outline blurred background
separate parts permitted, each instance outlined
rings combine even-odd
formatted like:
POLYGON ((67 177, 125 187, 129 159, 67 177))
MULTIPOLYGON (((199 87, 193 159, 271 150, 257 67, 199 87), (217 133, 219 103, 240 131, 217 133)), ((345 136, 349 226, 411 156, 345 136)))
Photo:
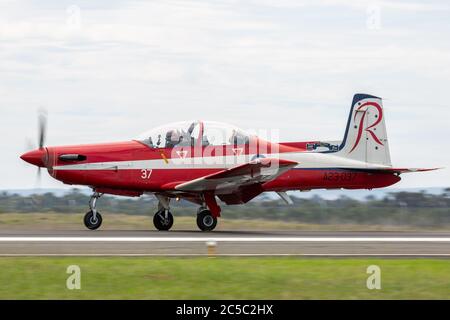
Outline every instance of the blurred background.
MULTIPOLYGON (((246 205, 224 206, 218 230, 254 229, 271 230, 346 230, 357 231, 370 230, 383 231, 406 230, 450 230, 450 189, 432 188, 425 190, 364 191, 315 191, 307 193, 298 193, 292 197, 294 204, 290 206, 286 205, 274 194, 268 193, 258 197, 246 205)), ((20 190, 0 193, 0 229, 78 229, 82 228, 82 217, 87 210, 90 193, 88 189, 56 190, 20 190)), ((107 213, 104 229, 127 229, 154 230, 151 220, 154 211, 157 207, 157 199, 152 196, 144 196, 138 199, 108 196, 104 195, 99 201, 99 210, 103 213, 107 213)), ((182 200, 171 205, 176 217, 175 230, 196 230, 195 217, 197 206, 182 200)))

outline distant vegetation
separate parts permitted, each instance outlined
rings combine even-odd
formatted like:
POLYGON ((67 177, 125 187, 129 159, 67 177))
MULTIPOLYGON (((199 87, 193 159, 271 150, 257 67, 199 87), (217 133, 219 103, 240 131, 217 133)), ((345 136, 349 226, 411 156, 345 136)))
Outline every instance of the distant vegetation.
MULTIPOLYGON (((345 197, 333 200, 326 200, 316 196, 309 199, 302 199, 293 197, 294 202, 293 206, 284 205, 280 200, 255 200, 245 205, 231 206, 222 206, 224 216, 228 218, 263 219, 291 221, 319 224, 366 224, 389 225, 405 225, 431 227, 443 227, 450 226, 450 188, 446 188, 441 194, 430 194, 423 192, 404 192, 390 193, 380 200, 369 196, 363 202, 345 197)), ((87 211, 89 198, 78 190, 74 189, 64 196, 58 197, 50 193, 42 195, 23 196, 5 193, 0 193, 0 213, 16 212, 21 213, 48 212, 69 213, 83 213, 87 211)), ((150 215, 155 211, 157 203, 154 197, 147 196, 136 199, 105 196, 98 201, 98 207, 101 212, 122 213, 133 215, 150 215)), ((184 201, 174 202, 172 206, 174 214, 179 216, 195 215, 197 206, 184 201)))

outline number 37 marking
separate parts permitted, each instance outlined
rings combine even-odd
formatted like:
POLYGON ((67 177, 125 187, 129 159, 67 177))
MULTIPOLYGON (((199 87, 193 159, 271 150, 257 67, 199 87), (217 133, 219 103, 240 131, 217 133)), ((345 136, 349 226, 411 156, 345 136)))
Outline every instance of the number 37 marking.
POLYGON ((144 179, 150 179, 152 171, 151 169, 142 169, 141 172, 141 178, 144 179))

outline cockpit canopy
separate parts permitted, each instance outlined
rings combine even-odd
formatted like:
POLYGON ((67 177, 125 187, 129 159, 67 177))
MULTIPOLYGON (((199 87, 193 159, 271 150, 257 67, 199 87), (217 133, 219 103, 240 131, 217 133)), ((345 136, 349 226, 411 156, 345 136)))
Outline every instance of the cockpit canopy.
POLYGON ((196 146, 207 146, 211 145, 215 146, 226 145, 243 145, 248 144, 251 136, 240 129, 234 126, 224 123, 209 121, 185 121, 167 124, 163 126, 157 127, 142 134, 135 139, 141 142, 152 148, 166 148, 196 146))

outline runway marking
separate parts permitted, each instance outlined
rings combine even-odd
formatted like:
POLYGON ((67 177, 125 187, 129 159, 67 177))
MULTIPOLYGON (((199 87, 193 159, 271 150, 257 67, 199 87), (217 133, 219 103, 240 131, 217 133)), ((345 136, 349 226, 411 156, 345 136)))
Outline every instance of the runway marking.
POLYGON ((450 237, 207 237, 122 237, 31 237, 0 237, 0 242, 205 242, 209 241, 222 242, 450 242, 450 237))
POLYGON ((121 257, 217 257, 256 257, 273 256, 288 257, 292 256, 303 257, 450 257, 450 254, 442 253, 432 254, 426 253, 407 253, 403 254, 387 253, 360 253, 362 254, 348 253, 290 253, 285 254, 281 253, 270 254, 268 253, 237 253, 235 254, 231 253, 210 255, 206 253, 194 253, 190 254, 178 253, 159 254, 145 253, 79 253, 64 254, 50 253, 37 254, 31 253, 32 254, 20 253, 16 254, 0 254, 0 257, 116 257, 114 256, 121 257))

